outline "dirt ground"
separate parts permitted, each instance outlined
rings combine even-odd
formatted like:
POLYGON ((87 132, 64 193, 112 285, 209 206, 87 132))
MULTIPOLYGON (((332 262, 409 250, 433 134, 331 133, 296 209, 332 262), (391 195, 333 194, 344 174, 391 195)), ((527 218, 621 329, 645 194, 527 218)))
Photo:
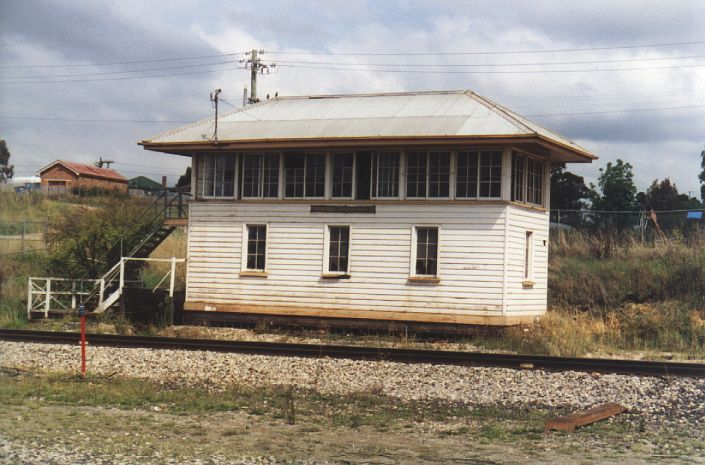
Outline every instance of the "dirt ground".
POLYGON ((573 434, 547 433, 507 438, 473 434, 474 426, 459 418, 456 424, 435 425, 424 423, 406 423, 385 432, 367 427, 317 426, 307 422, 291 425, 280 419, 238 411, 207 414, 173 414, 161 412, 157 406, 150 409, 121 410, 114 408, 28 404, 24 405, 7 405, 0 409, 0 435, 13 442, 31 445, 40 449, 45 445, 57 444, 81 451, 87 456, 121 457, 120 463, 160 463, 168 458, 176 462, 195 459, 206 461, 215 456, 236 460, 242 457, 274 457, 277 461, 304 460, 351 464, 552 464, 705 463, 705 458, 672 455, 658 447, 650 447, 648 441, 634 441, 633 437, 592 440, 589 433, 578 432, 573 434))

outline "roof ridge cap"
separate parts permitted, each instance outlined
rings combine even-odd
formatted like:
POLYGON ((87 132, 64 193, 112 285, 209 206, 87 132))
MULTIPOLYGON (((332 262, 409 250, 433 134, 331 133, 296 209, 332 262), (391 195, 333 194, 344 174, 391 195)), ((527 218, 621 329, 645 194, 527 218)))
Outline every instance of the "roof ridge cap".
POLYGON ((532 134, 537 135, 539 133, 515 117, 512 111, 485 97, 479 95, 472 91, 468 91, 468 96, 476 100, 491 109, 495 110, 495 112, 508 121, 516 126, 520 126, 532 134))

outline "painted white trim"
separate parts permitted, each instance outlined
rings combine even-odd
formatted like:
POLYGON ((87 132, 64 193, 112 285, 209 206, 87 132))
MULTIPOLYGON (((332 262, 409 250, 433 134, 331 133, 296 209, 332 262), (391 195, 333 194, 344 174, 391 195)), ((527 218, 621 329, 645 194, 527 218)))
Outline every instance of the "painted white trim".
POLYGON ((270 237, 269 224, 267 223, 247 223, 243 222, 242 226, 241 253, 241 272, 260 272, 267 273, 269 262, 270 237), (247 268, 247 263, 248 233, 249 226, 265 226, 265 265, 264 270, 247 268))
POLYGON ((349 276, 352 272, 352 237, 353 229, 351 224, 331 223, 329 224, 324 224, 323 256, 322 267, 322 275, 331 276, 337 275, 342 276, 349 276), (330 237, 330 227, 347 227, 349 232, 348 235, 348 246, 347 269, 345 272, 337 271, 332 271, 329 269, 330 237))
POLYGON ((411 226, 411 240, 409 268, 409 278, 426 278, 431 277, 440 279, 441 275, 441 263, 440 256, 441 258, 442 229, 440 224, 419 224, 411 226), (436 267, 436 275, 420 275, 416 273, 417 247, 417 228, 436 228, 438 232, 437 236, 438 240, 437 244, 436 267))

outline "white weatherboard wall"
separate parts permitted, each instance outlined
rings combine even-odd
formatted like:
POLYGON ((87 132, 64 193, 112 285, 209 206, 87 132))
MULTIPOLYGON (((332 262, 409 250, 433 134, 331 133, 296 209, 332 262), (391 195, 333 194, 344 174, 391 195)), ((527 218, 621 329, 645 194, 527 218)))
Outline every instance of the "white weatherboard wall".
POLYGON ((547 306, 547 274, 549 234, 549 220, 547 211, 533 210, 509 205, 507 213, 509 226, 508 231, 507 284, 507 313, 514 315, 533 315, 545 313, 547 306), (528 280, 533 281, 533 286, 525 287, 524 283, 526 243, 526 231, 533 231, 533 274, 528 280))
MULTIPOLYGON (((490 205, 447 204, 443 205, 377 205, 375 214, 348 214, 310 213, 310 204, 229 202, 196 202, 190 205, 189 256, 186 303, 201 303, 216 306, 220 304, 230 305, 390 311, 502 316, 505 234, 505 217, 508 209, 525 211, 504 204, 490 205), (439 284, 409 283, 412 226, 414 226, 439 226, 439 284), (325 225, 351 225, 350 279, 322 279, 325 225), (267 277, 240 277, 243 224, 267 224, 267 277)), ((514 269, 523 270, 523 254, 508 277, 514 287, 514 269)), ((538 309, 541 287, 537 282, 537 313, 545 312, 545 294, 542 309, 538 309)), ((520 303, 510 293, 508 300, 510 310, 520 303)), ((513 239, 508 248, 515 254, 513 239)), ((536 239, 542 238, 540 231, 537 227, 536 239)), ((537 273, 543 267, 538 261, 536 267, 537 273)), ((521 289, 521 276, 517 282, 521 289)))

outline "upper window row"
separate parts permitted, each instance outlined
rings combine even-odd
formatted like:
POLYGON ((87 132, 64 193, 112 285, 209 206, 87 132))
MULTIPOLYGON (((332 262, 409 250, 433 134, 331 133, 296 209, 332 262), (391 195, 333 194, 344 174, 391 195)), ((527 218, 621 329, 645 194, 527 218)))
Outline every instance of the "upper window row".
MULTIPOLYGON (((237 185, 237 198, 326 198, 326 177, 330 178, 330 197, 348 199, 383 199, 400 197, 401 181, 401 154, 395 151, 349 152, 333 153, 328 164, 324 153, 296 153, 283 156, 278 153, 248 153, 236 155, 200 155, 196 164, 198 195, 205 198, 234 198, 237 185)), ((453 197, 463 199, 500 199, 502 194, 502 152, 498 150, 459 151, 452 157, 450 151, 410 151, 405 154, 406 167, 404 185, 406 198, 416 199, 453 197)), ((542 204, 544 162, 524 155, 514 154, 512 166, 512 197, 515 201, 542 204)))

